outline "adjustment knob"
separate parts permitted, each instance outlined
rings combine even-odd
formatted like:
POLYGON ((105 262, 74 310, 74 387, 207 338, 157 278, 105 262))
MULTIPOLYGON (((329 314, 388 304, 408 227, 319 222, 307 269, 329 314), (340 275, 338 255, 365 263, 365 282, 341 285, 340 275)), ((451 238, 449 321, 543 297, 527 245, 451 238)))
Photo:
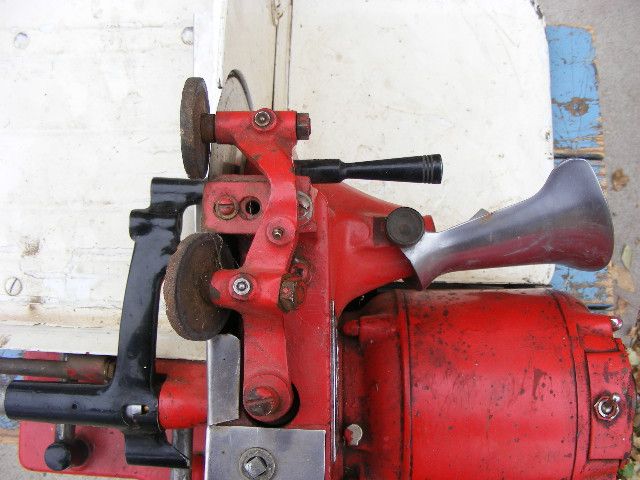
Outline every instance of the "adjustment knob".
POLYGON ((413 209, 408 207, 399 207, 388 215, 386 219, 385 225, 387 237, 395 244, 401 247, 407 247, 415 244, 421 239, 425 232, 424 220, 420 213, 413 209))
POLYGON ((46 464, 52 471, 62 471, 68 469, 69 467, 82 465, 88 457, 89 453, 89 449, 86 443, 76 438, 72 443, 57 441, 49 445, 45 451, 44 458, 46 464))

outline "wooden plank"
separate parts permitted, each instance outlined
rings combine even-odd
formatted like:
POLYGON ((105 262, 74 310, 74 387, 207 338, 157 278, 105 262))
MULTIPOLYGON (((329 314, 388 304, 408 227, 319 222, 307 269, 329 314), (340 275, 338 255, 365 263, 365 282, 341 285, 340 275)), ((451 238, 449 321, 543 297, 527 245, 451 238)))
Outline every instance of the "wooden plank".
POLYGON ((556 157, 603 158, 603 134, 598 92, 597 71, 595 64, 595 51, 592 38, 592 32, 588 29, 563 25, 546 27, 546 31, 549 48, 554 139, 554 153, 556 157))
MULTIPOLYGON (((546 33, 549 46, 555 165, 567 158, 581 158, 589 160, 605 192, 608 186, 605 167, 603 163, 603 131, 601 122, 595 54, 591 31, 585 28, 561 25, 547 26, 546 33)), ((591 308, 610 309, 614 302, 613 282, 608 268, 593 272, 587 272, 558 265, 550 284, 555 288, 567 292, 580 299, 591 308)))
MULTIPOLYGON (((246 80, 256 105, 272 105, 275 41, 275 30, 271 0, 191 0, 185 1, 89 2, 70 0, 53 9, 46 0, 26 0, 0 14, 0 56, 4 74, 0 78, 0 87, 6 93, 0 114, 0 187, 0 280, 18 278, 22 287, 12 296, 0 291, 0 336, 6 347, 29 350, 72 351, 115 354, 120 312, 133 244, 128 234, 129 210, 148 206, 151 177, 184 177, 180 152, 178 116, 181 87, 194 70, 194 45, 200 52, 196 71, 210 78, 210 91, 217 106, 218 84, 233 70, 238 70, 246 80), (193 26, 194 39, 187 34, 193 26), (226 29, 219 25, 226 18, 226 29)), ((161 308, 158 344, 159 356, 204 357, 204 344, 195 350, 172 331, 161 308)))

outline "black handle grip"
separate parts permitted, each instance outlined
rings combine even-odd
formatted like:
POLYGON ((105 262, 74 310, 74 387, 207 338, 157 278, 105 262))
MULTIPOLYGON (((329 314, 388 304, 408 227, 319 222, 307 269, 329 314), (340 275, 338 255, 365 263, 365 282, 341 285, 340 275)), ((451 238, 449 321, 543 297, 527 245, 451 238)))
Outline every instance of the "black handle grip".
POLYGON ((296 175, 310 177, 312 183, 338 183, 346 179, 384 180, 389 181, 437 184, 441 183, 443 170, 442 159, 439 154, 408 157, 350 163, 346 163, 336 159, 310 160, 297 160, 293 163, 296 175))

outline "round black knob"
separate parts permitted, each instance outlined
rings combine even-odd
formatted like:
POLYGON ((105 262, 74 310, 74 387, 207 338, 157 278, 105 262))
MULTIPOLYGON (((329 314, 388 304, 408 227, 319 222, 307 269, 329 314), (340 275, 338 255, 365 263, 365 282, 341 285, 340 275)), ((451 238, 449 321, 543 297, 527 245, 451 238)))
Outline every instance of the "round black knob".
POLYGON ((48 446, 45 452, 44 457, 46 465, 52 470, 57 471, 63 471, 71 466, 72 456, 71 447, 63 442, 55 442, 48 446))
POLYGON ((413 245, 419 241, 424 234, 425 230, 424 220, 420 213, 413 209, 408 207, 399 207, 388 215, 386 219, 386 232, 389 239, 398 246, 405 247, 413 245))
POLYGON ((72 466, 78 466, 85 462, 88 456, 89 452, 88 446, 83 441, 76 439, 72 443, 68 443, 60 441, 55 442, 48 446, 45 451, 44 458, 46 464, 52 471, 62 471, 67 469, 72 466))

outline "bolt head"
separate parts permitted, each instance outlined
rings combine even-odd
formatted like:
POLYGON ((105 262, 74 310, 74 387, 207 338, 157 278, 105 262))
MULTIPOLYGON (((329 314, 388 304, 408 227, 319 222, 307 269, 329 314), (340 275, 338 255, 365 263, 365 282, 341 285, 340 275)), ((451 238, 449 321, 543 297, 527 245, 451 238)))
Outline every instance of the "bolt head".
POLYGON ((357 447, 360 443, 363 437, 364 432, 362 428, 357 424, 352 424, 347 426, 344 433, 345 442, 350 446, 354 446, 357 447))
POLYGON ((623 325, 623 320, 617 317, 610 317, 612 328, 614 332, 620 330, 620 329, 623 325))
POLYGON ((244 463, 243 467, 243 471, 248 477, 252 479, 256 479, 263 475, 268 470, 267 463, 261 456, 256 456, 251 458, 244 463))
POLYGON ((308 140, 310 136, 311 132, 311 125, 310 118, 308 113, 298 113, 296 116, 296 135, 298 140, 308 140))
POLYGON ((254 116, 254 123, 259 127, 263 128, 268 126, 272 121, 271 115, 268 111, 264 110, 259 110, 254 116))
POLYGON ((214 212, 217 217, 224 220, 229 220, 235 217, 238 213, 239 209, 239 205, 237 201, 233 198, 229 196, 224 196, 217 201, 214 206, 214 212))
POLYGON ((235 294, 241 296, 247 296, 251 292, 252 288, 250 281, 244 277, 238 277, 233 281, 232 285, 232 289, 235 294))
POLYGON ((275 238, 276 240, 280 240, 283 238, 284 234, 285 233, 283 228, 281 227, 277 227, 273 229, 271 233, 274 239, 275 238))
POLYGON ((277 411, 280 404, 280 398, 276 391, 270 387, 266 386, 259 386, 250 390, 245 397, 244 404, 246 409, 249 414, 255 417, 263 417, 271 414, 277 411))

